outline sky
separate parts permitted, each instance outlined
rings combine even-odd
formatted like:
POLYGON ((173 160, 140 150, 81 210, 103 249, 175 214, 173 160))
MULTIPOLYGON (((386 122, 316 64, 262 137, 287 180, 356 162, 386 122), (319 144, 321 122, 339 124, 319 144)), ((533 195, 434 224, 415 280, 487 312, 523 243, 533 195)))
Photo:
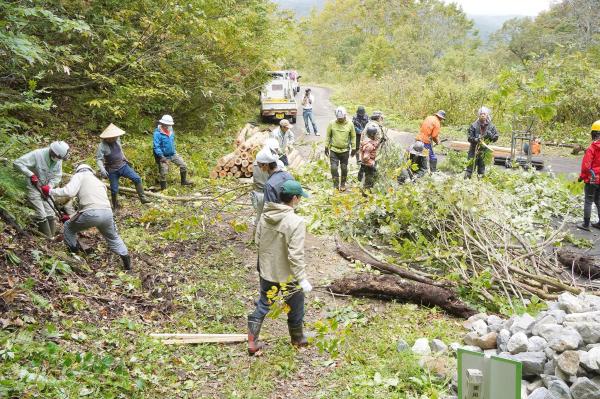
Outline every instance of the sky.
POLYGON ((456 3, 461 6, 467 14, 476 15, 520 15, 535 16, 540 12, 548 9, 552 0, 443 0, 447 3, 456 3))

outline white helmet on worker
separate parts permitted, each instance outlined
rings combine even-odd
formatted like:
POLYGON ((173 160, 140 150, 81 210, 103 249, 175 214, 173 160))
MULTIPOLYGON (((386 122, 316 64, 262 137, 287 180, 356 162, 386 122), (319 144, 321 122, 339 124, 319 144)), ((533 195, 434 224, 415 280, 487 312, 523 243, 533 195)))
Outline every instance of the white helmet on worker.
POLYGON ((62 141, 55 141, 50 144, 50 150, 52 154, 50 155, 54 155, 57 159, 64 160, 68 158, 69 149, 69 145, 66 142, 62 141))
POLYGON ((340 106, 335 111, 335 115, 337 119, 342 119, 346 118, 347 113, 345 108, 340 106))
POLYGON ((268 164, 272 163, 277 162, 278 158, 276 155, 274 155, 268 147, 265 147, 257 153, 256 157, 256 161, 259 163, 264 164, 268 164))
POLYGON ((89 170, 89 171, 93 172, 93 170, 91 166, 87 164, 83 163, 79 165, 78 165, 76 169, 76 173, 78 173, 85 170, 89 170))
POLYGON ((280 146, 278 140, 274 138, 269 138, 265 140, 264 147, 268 149, 273 153, 275 154, 279 154, 280 150, 280 146))
POLYGON ((171 126, 174 125, 174 121, 172 116, 167 114, 166 114, 162 116, 162 117, 159 121, 160 124, 171 126))

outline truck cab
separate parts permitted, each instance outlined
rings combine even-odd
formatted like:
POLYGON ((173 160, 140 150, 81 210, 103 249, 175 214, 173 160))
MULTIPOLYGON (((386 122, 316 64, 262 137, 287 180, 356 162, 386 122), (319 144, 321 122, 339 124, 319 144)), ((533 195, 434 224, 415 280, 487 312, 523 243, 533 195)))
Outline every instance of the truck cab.
POLYGON ((290 79, 290 71, 273 71, 269 72, 271 79, 264 87, 260 94, 261 116, 263 120, 270 119, 277 119, 275 120, 288 119, 292 124, 296 121, 298 105, 295 98, 298 89, 294 87, 294 82, 297 82, 297 74, 294 80, 290 79))

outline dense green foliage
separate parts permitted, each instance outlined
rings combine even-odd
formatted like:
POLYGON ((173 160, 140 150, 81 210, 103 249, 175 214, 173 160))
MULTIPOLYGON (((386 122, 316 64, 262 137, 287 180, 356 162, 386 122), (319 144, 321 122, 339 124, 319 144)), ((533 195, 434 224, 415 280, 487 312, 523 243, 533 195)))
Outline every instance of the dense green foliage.
POLYGON ((151 129, 154 121, 163 113, 173 114, 180 125, 192 127, 197 131, 205 128, 220 129, 255 102, 257 92, 274 60, 274 40, 278 26, 272 5, 266 0, 225 1, 207 0, 162 2, 153 0, 135 1, 37 1, 12 1, 0 3, 0 53, 5 61, 0 67, 0 133, 46 128, 53 132, 77 130, 98 131, 112 121, 123 127, 138 130, 151 129))
POLYGON ((322 12, 313 14, 303 20, 301 27, 302 56, 298 60, 313 80, 336 85, 339 100, 351 104, 361 103, 399 115, 403 121, 417 121, 441 108, 448 111, 448 124, 464 126, 472 122, 480 105, 491 106, 496 123, 503 130, 523 127, 522 118, 532 117, 536 120, 535 131, 544 138, 570 141, 586 141, 590 123, 600 115, 599 84, 600 69, 596 62, 600 48, 600 27, 597 3, 592 0, 577 0, 560 2, 533 20, 528 18, 508 20, 487 46, 480 40, 473 24, 459 8, 436 0, 399 2, 390 0, 332 0, 327 2, 322 12))

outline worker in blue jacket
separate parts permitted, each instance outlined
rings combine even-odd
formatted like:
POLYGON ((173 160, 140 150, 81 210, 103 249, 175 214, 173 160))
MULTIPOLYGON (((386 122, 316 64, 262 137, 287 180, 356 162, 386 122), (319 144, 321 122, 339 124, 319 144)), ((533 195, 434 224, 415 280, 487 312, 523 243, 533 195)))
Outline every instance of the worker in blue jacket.
POLYGON ((194 185, 187 180, 187 167, 184 161, 176 151, 175 144, 175 134, 173 129, 174 121, 171 115, 163 115, 159 121, 158 125, 153 134, 153 149, 154 155, 159 171, 160 186, 163 191, 166 187, 166 180, 168 172, 168 161, 172 162, 180 168, 181 185, 194 185))

